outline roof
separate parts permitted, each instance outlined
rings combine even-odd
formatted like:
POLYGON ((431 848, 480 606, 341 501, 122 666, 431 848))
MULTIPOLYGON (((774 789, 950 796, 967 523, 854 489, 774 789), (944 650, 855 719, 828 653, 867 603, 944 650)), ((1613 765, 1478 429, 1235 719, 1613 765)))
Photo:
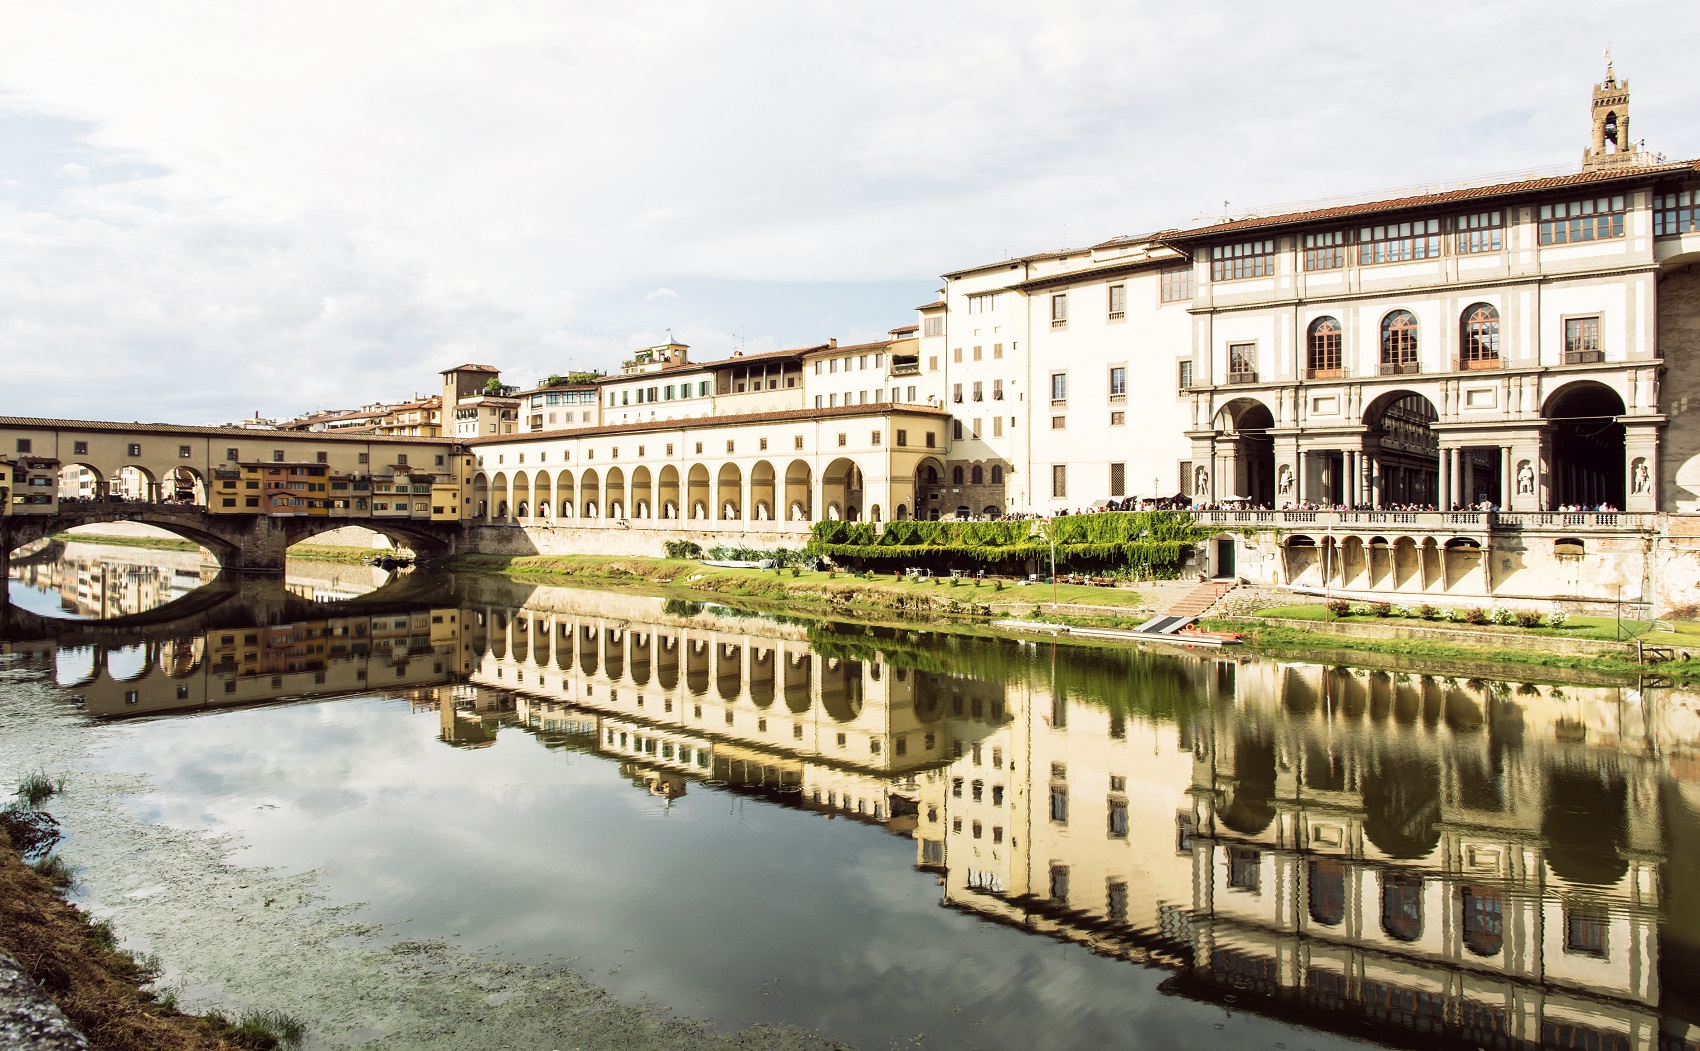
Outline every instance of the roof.
POLYGON ((931 303, 922 305, 915 308, 918 311, 925 311, 937 309, 944 309, 948 304, 946 300, 941 300, 931 303))
POLYGON ((564 382, 555 384, 547 384, 517 391, 513 394, 513 398, 523 398, 532 394, 554 391, 593 391, 597 389, 597 383, 571 383, 564 382))
POLYGON ((835 346, 825 346, 813 349, 807 354, 833 354, 847 352, 861 352, 886 349, 892 341, 887 339, 873 342, 858 344, 835 346))
POLYGON ((498 374, 501 370, 493 366, 483 364, 470 363, 443 370, 440 374, 446 374, 454 372, 485 372, 494 374, 498 374))
POLYGON ((918 331, 919 326, 911 324, 909 325, 901 326, 894 328, 888 330, 888 334, 896 336, 911 333, 918 331))
MULTIPOLYGON (((116 432, 130 434, 197 435, 218 435, 251 442, 260 441, 323 442, 353 441, 371 443, 372 436, 344 431, 316 431, 310 432, 266 430, 258 431, 241 427, 182 425, 137 422, 131 423, 0 416, 0 428, 14 428, 60 430, 70 432, 116 432)), ((449 445, 458 443, 439 438, 411 436, 381 436, 380 441, 386 443, 449 445)))
POLYGON ((669 373, 716 369, 787 358, 801 359, 805 355, 812 352, 832 349, 831 343, 823 343, 812 347, 794 348, 746 354, 739 352, 724 358, 701 362, 667 363, 660 369, 642 372, 613 374, 602 377, 596 381, 598 385, 619 382, 642 382, 648 377, 669 373))
POLYGON ((1030 279, 1007 287, 1020 292, 1096 280, 1108 277, 1133 273, 1147 269, 1167 268, 1188 262, 1187 256, 1178 254, 1122 261, 1102 266, 1053 274, 1030 279))
POLYGON ((1678 174, 1700 174, 1700 159, 1655 165, 1608 168, 1465 188, 1327 207, 1263 217, 1250 217, 1167 234, 1165 239, 1180 242, 1205 240, 1243 231, 1269 229, 1396 211, 1412 210, 1550 191, 1644 181, 1660 176, 1678 174))
POLYGON ((817 409, 813 408, 738 415, 691 417, 682 419, 656 420, 556 431, 529 432, 511 435, 495 435, 466 439, 463 444, 475 446, 543 440, 540 436, 547 435, 549 441, 558 438, 581 438, 664 431, 674 431, 703 426, 744 426, 781 422, 896 415, 928 416, 942 421, 950 419, 949 411, 940 407, 886 402, 876 405, 843 406, 817 409))

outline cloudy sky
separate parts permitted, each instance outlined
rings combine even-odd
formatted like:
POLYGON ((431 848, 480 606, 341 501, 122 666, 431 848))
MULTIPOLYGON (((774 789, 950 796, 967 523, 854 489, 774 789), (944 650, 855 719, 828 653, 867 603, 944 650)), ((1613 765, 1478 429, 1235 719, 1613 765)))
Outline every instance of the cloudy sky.
POLYGON ((943 270, 1180 224, 1232 209, 1575 162, 1588 138, 1588 93, 1607 42, 1634 91, 1632 133, 1673 158, 1700 156, 1700 87, 1691 46, 1700 36, 1700 3, 1465 2, 1268 4, 897 2, 291 0, 287 3, 102 0, 0 1, 0 413, 212 423, 252 414, 281 415, 433 390, 436 370, 470 359, 498 365, 516 383, 572 368, 607 367, 671 329, 700 356, 880 335, 931 298, 943 270))

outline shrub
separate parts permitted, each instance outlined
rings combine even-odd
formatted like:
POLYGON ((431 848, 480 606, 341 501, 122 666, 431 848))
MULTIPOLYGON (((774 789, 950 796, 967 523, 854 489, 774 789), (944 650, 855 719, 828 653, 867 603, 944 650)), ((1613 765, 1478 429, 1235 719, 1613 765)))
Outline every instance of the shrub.
POLYGON ((1421 619, 1432 621, 1439 617, 1440 611, 1432 605, 1427 603, 1424 603, 1415 608, 1417 614, 1421 619))
POLYGON ((1500 625, 1507 626, 1516 623, 1517 615, 1508 609, 1494 609, 1488 611, 1488 620, 1500 625))
POLYGON ((1370 616, 1373 612, 1371 604, 1352 604, 1349 608, 1350 614, 1356 616, 1370 616))
POLYGON ((28 775, 21 780, 16 791, 16 796, 29 807, 38 807, 58 791, 62 790, 62 786, 58 785, 44 773, 39 772, 28 775))
POLYGON ((993 591, 999 591, 1003 590, 1003 584, 1001 580, 997 580, 999 581, 994 581, 993 586, 993 591))
POLYGON ((1415 615, 1415 611, 1410 607, 1402 605, 1396 605, 1391 607, 1390 615, 1396 618, 1410 618, 1415 615))
POLYGON ((1555 610, 1547 615, 1547 624, 1552 627, 1557 628, 1563 627, 1569 621, 1569 614, 1562 610, 1555 610))
POLYGON ((1381 618, 1385 618, 1391 615, 1392 611, 1392 607, 1390 603, 1383 601, 1377 601, 1369 604, 1370 611, 1375 616, 1381 618))
POLYGON ((1475 625, 1483 625, 1489 623, 1490 619, 1488 613, 1479 607, 1475 607, 1464 612, 1464 620, 1468 623, 1475 625))
POLYGON ((666 557, 670 559, 696 559, 703 557, 703 549, 697 543, 687 540, 664 541, 664 552, 666 557))
POLYGON ((802 570, 800 566, 792 565, 790 569, 791 576, 794 578, 799 577, 802 570))
POLYGON ((1539 612, 1531 610, 1518 610, 1514 612, 1515 623, 1521 627, 1530 628, 1541 627, 1543 619, 1539 612))
POLYGON ((1343 600, 1331 600, 1326 605, 1328 612, 1335 617, 1343 617, 1349 615, 1351 611, 1351 605, 1347 602, 1343 600))

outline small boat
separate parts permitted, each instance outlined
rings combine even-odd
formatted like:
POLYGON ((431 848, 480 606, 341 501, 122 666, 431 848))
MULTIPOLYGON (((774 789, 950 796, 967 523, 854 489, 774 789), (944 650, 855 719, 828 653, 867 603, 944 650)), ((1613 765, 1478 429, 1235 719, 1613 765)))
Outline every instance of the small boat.
POLYGON ((700 559, 702 564, 720 568, 753 569, 771 569, 776 564, 771 560, 752 561, 744 560, 722 560, 700 559))

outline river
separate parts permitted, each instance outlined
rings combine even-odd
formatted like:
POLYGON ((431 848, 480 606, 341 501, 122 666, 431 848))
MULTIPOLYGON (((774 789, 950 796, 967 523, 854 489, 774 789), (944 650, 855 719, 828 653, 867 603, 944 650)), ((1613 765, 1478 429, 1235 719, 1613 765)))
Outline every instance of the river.
POLYGON ((502 580, 302 564, 283 582, 232 581, 178 565, 179 555, 75 545, 14 567, 0 653, 0 779, 63 772, 70 790, 51 805, 71 834, 60 852, 79 868, 78 898, 160 962, 187 1005, 284 1009, 308 1022, 310 1047, 1293 1048, 1693 1048, 1700 1037, 1700 695, 1659 687, 1472 680, 1270 661, 1241 653, 1036 644, 929 626, 880 626, 753 613, 726 606, 502 580))

